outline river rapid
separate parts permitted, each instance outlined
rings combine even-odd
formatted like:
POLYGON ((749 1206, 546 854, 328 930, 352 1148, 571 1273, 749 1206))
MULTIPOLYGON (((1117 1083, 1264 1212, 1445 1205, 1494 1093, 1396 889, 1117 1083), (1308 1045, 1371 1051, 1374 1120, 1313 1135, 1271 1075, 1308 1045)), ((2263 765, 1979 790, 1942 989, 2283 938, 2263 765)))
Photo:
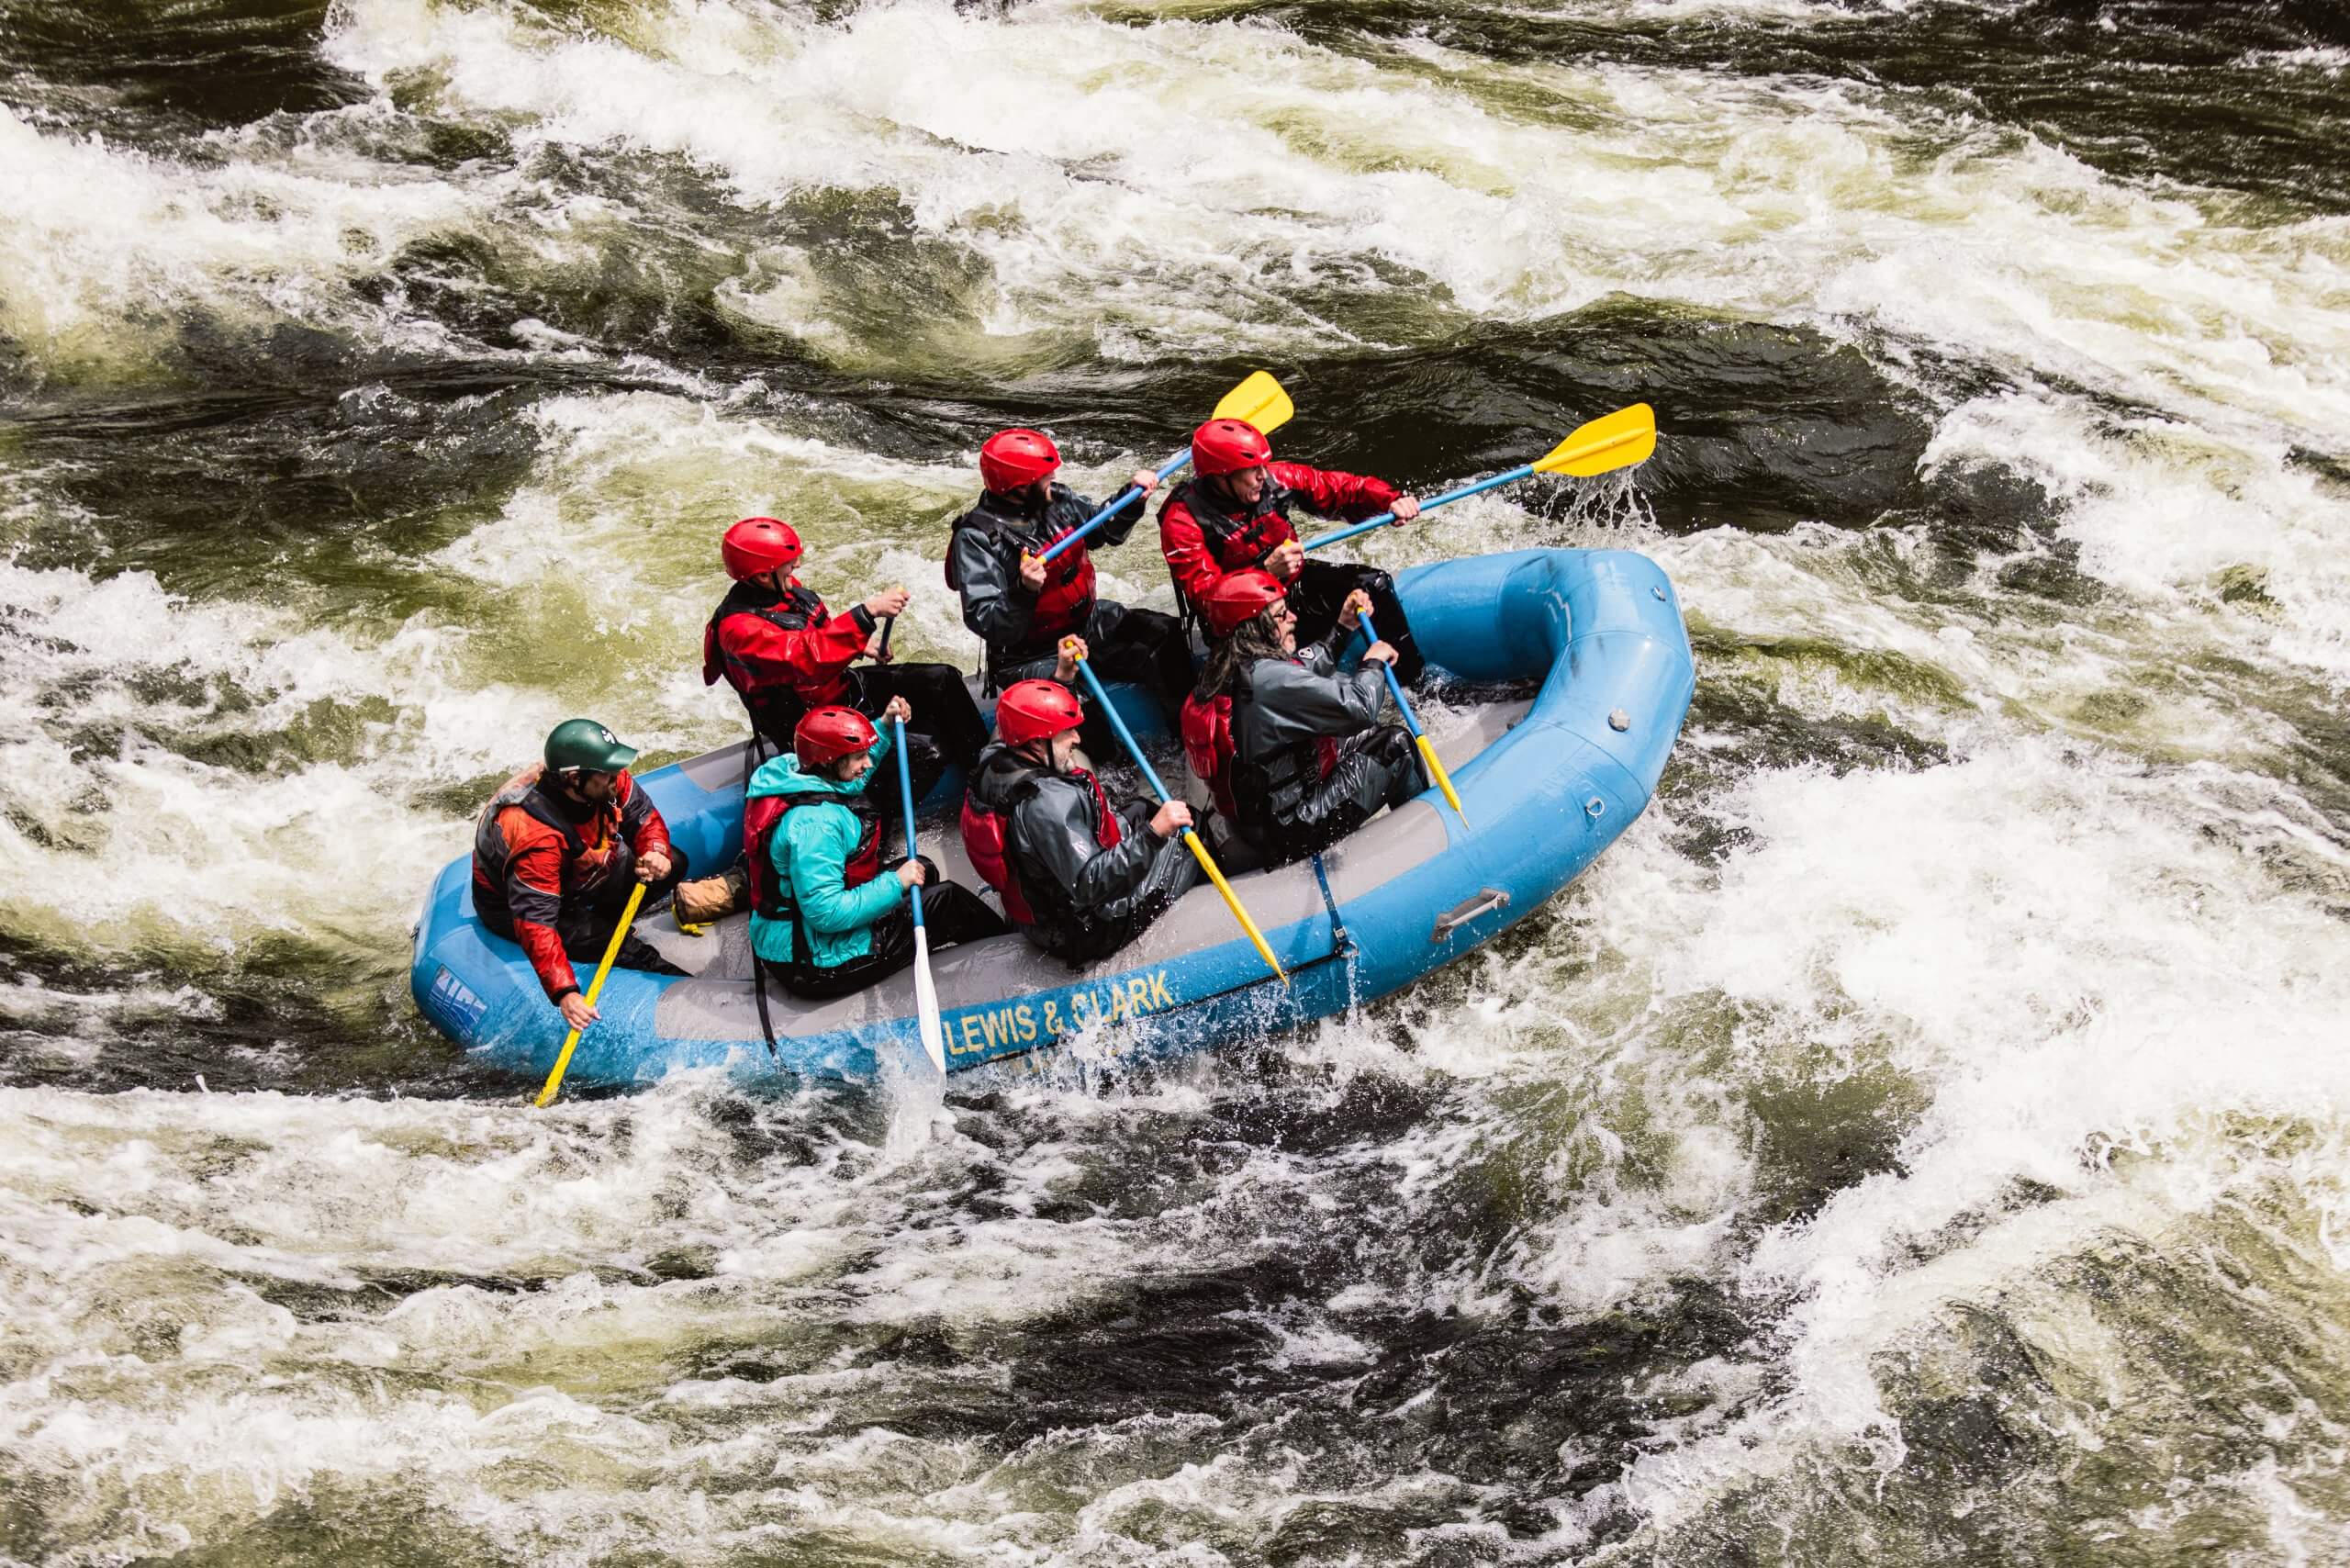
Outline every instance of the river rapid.
MULTIPOLYGON (((28 1563, 1285 1564, 2350 1562, 2350 14, 2317 0, 1624 0, 948 5, 940 0, 0 0, 0 1562, 28 1563), (1223 387, 1264 364, 1296 394, 1284 453, 1433 488, 1530 458, 1583 418, 1647 398, 1665 436, 1629 487, 1512 489, 1364 542, 1385 565, 1539 543, 1628 543, 1673 574, 1700 660, 1690 725, 1652 808, 1573 890, 1474 958, 1342 1022, 1140 1070, 1096 1047, 955 1081, 919 1149, 892 1147, 887 1095, 690 1075, 539 1113, 422 1025, 405 992, 408 920, 480 799, 564 716, 592 712, 662 762, 733 738, 740 716, 695 667, 725 521, 776 511, 811 537, 810 578, 840 599, 888 579, 916 588, 900 650, 972 661, 936 563, 990 429, 1049 424, 1088 488, 1171 451, 1223 387)), ((1165 603, 1149 532, 1102 559, 1112 593, 1165 603)))

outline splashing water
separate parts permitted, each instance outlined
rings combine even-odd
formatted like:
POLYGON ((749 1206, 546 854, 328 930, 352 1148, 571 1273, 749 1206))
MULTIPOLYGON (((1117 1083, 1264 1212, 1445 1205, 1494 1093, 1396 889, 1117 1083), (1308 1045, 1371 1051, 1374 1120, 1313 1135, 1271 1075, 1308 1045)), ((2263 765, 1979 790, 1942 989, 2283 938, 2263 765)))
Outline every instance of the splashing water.
MULTIPOLYGON (((0 1560, 968 1562, 1073 1564, 1708 1561, 2339 1562, 2350 1506, 2350 1080, 2340 1063, 2349 868, 2350 244, 2338 22, 2313 7, 1684 0, 1670 5, 775 6, 734 0, 43 6, 1 0, 0 524, 0 1560), (733 739, 741 721, 695 667, 727 521, 791 517, 831 597, 910 584, 901 651, 977 662, 936 563, 985 433, 1013 420, 1053 428, 1089 494, 1174 449, 1220 388, 1266 364, 1298 397, 1282 454, 1437 488, 1527 461, 1583 419, 1645 398, 1663 440, 1637 473, 1487 494, 1348 546, 1382 566, 1540 544, 1629 544, 1673 574, 1701 662, 1688 734, 1653 807, 1577 888, 1468 960, 1356 1016, 1203 1058, 1137 1062, 1111 1033, 948 1085, 913 1069, 871 1091, 694 1075, 525 1114, 520 1084, 455 1056, 406 1002, 407 920, 484 796, 560 717, 593 711, 660 762, 733 739)), ((1147 532, 1100 558, 1105 594, 1166 604, 1147 532)))

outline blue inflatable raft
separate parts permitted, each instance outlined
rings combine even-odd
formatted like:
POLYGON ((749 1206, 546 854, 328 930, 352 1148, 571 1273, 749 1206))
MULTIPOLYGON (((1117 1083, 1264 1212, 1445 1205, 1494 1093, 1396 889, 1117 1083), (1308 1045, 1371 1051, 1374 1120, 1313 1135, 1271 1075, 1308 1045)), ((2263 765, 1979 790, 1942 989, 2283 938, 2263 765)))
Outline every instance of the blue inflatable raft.
MULTIPOLYGON (((1402 573, 1398 588, 1427 658, 1470 686, 1516 688, 1506 700, 1425 706, 1422 715, 1462 798, 1467 828, 1433 790, 1376 819, 1315 860, 1230 878, 1292 978, 1286 986, 1270 975, 1210 886, 1197 887, 1129 948, 1082 970, 1042 956, 1016 935, 941 951, 933 959, 952 1071, 1040 1050, 1101 1025, 1115 1025, 1121 1045, 1157 1052, 1246 1036, 1326 1016, 1393 991, 1471 951, 1558 894, 1645 809, 1695 689, 1692 655, 1673 588, 1652 561, 1627 551, 1538 550, 1433 564, 1402 573)), ((693 937, 663 913, 639 921, 637 930, 690 974, 684 979, 615 969, 568 1071, 571 1081, 649 1081, 678 1069, 726 1064, 742 1072, 870 1078, 882 1053, 919 1052, 911 976, 835 1002, 803 1002, 768 987, 777 1042, 772 1057, 759 1025, 745 921, 736 915, 693 937)), ((468 858, 456 858, 436 879, 414 933, 411 986, 423 1014, 455 1042, 520 1070, 546 1071, 566 1032, 516 945, 486 933, 474 919, 468 858)), ((677 842, 699 868, 729 865, 738 854, 747 745, 736 745, 641 776, 677 842)), ((949 817, 926 825, 922 849, 964 885, 978 887, 949 817)), ((1137 691, 1113 693, 1138 734, 1166 734, 1166 719, 1137 691)))

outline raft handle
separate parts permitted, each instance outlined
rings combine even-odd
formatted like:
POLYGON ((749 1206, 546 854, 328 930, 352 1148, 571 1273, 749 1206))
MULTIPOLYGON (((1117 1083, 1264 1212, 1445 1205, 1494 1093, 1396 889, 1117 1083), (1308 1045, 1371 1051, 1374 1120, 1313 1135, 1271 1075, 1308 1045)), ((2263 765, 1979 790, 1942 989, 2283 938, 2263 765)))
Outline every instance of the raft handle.
POLYGON ((1431 938, 1432 942, 1442 942, 1458 927, 1480 916, 1507 906, 1510 902, 1509 893, 1504 889, 1483 888, 1478 896, 1437 917, 1431 938))

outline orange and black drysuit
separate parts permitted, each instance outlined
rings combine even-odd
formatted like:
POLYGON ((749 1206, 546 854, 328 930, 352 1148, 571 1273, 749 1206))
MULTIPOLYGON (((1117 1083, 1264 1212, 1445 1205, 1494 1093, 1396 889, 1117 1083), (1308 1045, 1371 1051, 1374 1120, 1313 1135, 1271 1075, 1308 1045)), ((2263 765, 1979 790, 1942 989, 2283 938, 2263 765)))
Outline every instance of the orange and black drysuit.
MULTIPOLYGON (((637 860, 657 850, 671 861, 668 873, 646 886, 648 902, 667 894, 687 873, 687 857, 672 846, 659 811, 625 769, 618 774, 612 798, 596 806, 574 801, 545 779, 543 764, 533 764, 503 785, 477 818, 472 888, 477 915, 486 929, 520 944, 551 1002, 582 987, 569 959, 599 960, 632 886, 637 860)), ((625 939, 615 962, 621 967, 678 974, 650 945, 632 935, 625 939)))
MULTIPOLYGON (((1294 508, 1347 521, 1360 521, 1392 509, 1400 493, 1382 479, 1277 461, 1267 465, 1268 478, 1255 504, 1232 499, 1214 479, 1195 476, 1174 487, 1158 515, 1162 549, 1186 609, 1199 606, 1225 574, 1263 565, 1275 548, 1298 535, 1290 515, 1294 508)), ((1370 595, 1374 623, 1380 636, 1397 650, 1397 678, 1407 684, 1416 679, 1424 664, 1388 574, 1374 567, 1307 556, 1297 577, 1284 584, 1301 646, 1320 642, 1333 627, 1348 594, 1360 587, 1370 595)))
POLYGON ((793 729, 808 708, 844 704, 877 720, 892 697, 903 696, 911 707, 909 761, 916 799, 925 796, 949 763, 971 767, 987 738, 987 728, 957 669, 933 663, 877 664, 859 670, 851 667, 876 627, 876 619, 861 604, 834 616, 819 595, 792 577, 780 593, 755 581, 737 581, 709 621, 705 632, 703 676, 706 685, 725 678, 744 704, 765 756, 790 751, 793 729))

